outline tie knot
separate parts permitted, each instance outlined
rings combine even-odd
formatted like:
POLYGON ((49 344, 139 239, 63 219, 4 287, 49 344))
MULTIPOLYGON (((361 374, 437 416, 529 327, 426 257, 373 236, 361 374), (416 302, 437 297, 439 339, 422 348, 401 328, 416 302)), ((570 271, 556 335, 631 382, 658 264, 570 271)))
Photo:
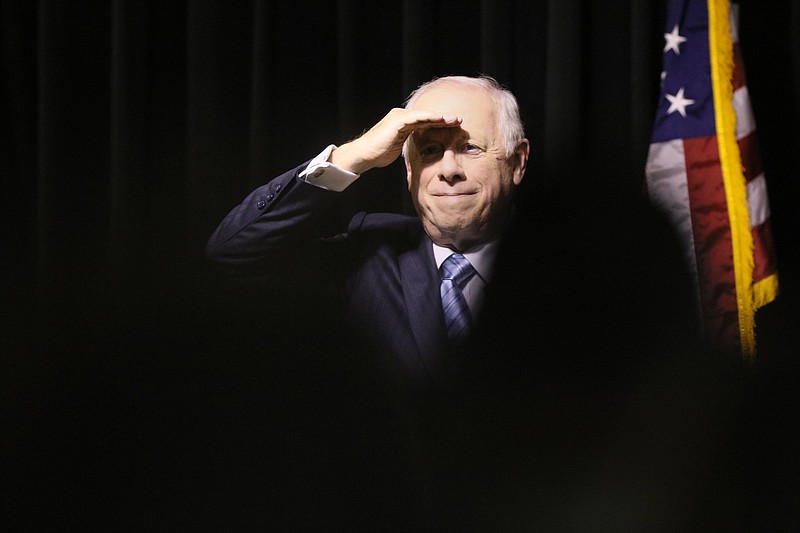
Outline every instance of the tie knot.
POLYGON ((463 255, 455 253, 449 256, 442 264, 440 268, 440 275, 443 280, 452 280, 455 285, 462 286, 475 273, 475 269, 463 255))

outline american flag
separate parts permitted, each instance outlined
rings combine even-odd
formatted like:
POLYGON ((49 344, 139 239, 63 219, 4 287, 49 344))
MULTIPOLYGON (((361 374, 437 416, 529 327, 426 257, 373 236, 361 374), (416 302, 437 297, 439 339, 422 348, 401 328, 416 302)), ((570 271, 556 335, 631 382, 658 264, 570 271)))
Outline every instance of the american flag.
POLYGON ((698 323, 710 347, 751 359, 756 356, 755 311, 778 296, 778 276, 770 223, 770 212, 766 185, 738 37, 738 8, 727 0, 669 0, 664 38, 662 82, 646 168, 647 191, 652 201, 667 212, 685 247, 686 257, 696 283, 698 303, 698 323))

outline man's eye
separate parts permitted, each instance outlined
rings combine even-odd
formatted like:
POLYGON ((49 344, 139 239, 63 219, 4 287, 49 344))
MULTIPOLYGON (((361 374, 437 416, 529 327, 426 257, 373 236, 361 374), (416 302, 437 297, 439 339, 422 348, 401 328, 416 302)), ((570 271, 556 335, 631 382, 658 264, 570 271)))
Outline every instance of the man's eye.
POLYGON ((466 153, 478 153, 482 150, 477 146, 469 143, 466 144, 462 146, 462 151, 466 153))
POLYGON ((427 156, 429 156, 437 154, 440 150, 440 149, 438 145, 428 145, 423 147, 420 151, 420 155, 427 156))

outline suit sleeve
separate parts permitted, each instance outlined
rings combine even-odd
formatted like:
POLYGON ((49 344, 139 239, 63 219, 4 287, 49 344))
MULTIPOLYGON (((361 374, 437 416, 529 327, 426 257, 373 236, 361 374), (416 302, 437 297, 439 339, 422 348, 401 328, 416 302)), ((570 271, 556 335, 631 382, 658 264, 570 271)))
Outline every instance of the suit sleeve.
POLYGON ((205 249, 206 256, 212 264, 224 271, 243 273, 261 269, 272 261, 276 251, 283 255, 293 250, 298 250, 324 239, 334 237, 345 229, 335 224, 338 201, 342 193, 333 192, 304 182, 297 176, 306 168, 307 162, 275 178, 252 192, 224 218, 210 238, 205 249))

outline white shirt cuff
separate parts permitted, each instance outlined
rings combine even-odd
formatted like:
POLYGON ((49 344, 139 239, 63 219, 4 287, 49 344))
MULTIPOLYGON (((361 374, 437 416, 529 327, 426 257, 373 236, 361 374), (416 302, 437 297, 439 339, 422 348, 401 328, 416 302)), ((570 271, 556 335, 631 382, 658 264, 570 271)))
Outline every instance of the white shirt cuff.
POLYGON ((337 192, 341 192, 357 179, 359 175, 343 169, 332 164, 328 160, 332 151, 337 147, 331 144, 310 162, 306 168, 299 175, 300 179, 312 185, 328 190, 337 192))

